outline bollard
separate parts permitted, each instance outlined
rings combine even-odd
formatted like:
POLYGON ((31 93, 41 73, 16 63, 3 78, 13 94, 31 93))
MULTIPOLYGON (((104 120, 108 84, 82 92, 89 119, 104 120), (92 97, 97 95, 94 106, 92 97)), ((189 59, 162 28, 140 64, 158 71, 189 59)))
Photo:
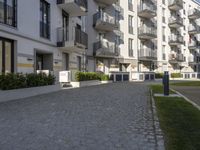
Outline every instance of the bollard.
POLYGON ((164 72, 163 81, 164 95, 165 96, 169 96, 169 73, 166 71, 164 72))

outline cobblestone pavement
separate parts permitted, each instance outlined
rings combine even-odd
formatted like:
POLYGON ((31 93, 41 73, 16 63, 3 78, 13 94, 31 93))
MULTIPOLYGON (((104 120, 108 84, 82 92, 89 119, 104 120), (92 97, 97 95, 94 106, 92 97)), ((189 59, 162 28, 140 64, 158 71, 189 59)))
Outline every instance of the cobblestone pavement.
POLYGON ((187 87, 183 86, 173 86, 172 88, 176 90, 188 98, 195 103, 200 106, 200 87, 194 87, 196 86, 192 87, 188 86, 187 87))
MULTIPOLYGON (((105 85, 88 87, 76 89, 61 91, 53 93, 19 100, 0 103, 0 150, 154 150, 158 149, 155 127, 154 128, 153 114, 151 110, 151 103, 149 95, 149 91, 146 85, 141 83, 115 83, 105 85)), ((161 145, 159 149, 163 149, 161 145)))

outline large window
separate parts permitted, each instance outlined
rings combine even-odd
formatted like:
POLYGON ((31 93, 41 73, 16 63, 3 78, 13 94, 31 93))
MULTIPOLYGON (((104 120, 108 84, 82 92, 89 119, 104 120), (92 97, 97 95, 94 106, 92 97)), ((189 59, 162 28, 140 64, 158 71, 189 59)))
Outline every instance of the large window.
POLYGON ((128 19, 129 27, 129 33, 132 34, 133 34, 133 16, 129 15, 128 19))
POLYGON ((128 44, 129 48, 129 56, 132 57, 133 57, 133 39, 129 38, 128 44))
POLYGON ((44 38, 50 39, 50 4, 48 3, 44 0, 40 0, 40 36, 44 38))
POLYGON ((13 45, 13 41, 5 39, 0 37, 0 75, 3 71, 3 73, 7 73, 14 72, 14 56, 13 45))
POLYGON ((2 23, 15 27, 17 26, 17 0, 0 0, 0 23, 2 23))

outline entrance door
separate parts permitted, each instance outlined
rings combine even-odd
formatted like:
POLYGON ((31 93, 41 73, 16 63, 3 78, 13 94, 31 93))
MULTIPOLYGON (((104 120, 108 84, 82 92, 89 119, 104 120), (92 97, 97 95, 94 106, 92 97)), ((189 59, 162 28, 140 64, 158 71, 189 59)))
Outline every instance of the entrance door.
POLYGON ((9 73, 14 72, 14 57, 13 42, 12 40, 8 40, 3 38, 0 38, 0 74, 3 73, 9 73))

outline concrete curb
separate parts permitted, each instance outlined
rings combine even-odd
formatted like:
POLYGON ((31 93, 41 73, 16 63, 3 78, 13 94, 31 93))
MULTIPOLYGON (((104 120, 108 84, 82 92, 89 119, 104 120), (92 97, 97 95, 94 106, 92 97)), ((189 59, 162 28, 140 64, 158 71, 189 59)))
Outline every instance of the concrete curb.
POLYGON ((199 110, 200 110, 200 106, 195 103, 185 96, 179 92, 171 88, 169 89, 172 90, 174 92, 175 92, 182 97, 188 102, 190 103, 199 110))
POLYGON ((164 141, 164 136, 162 131, 160 127, 160 123, 157 115, 157 111, 156 109, 154 96, 152 90, 150 90, 151 104, 152 104, 151 108, 152 106, 153 118, 153 119, 155 134, 157 150, 165 150, 164 141))

